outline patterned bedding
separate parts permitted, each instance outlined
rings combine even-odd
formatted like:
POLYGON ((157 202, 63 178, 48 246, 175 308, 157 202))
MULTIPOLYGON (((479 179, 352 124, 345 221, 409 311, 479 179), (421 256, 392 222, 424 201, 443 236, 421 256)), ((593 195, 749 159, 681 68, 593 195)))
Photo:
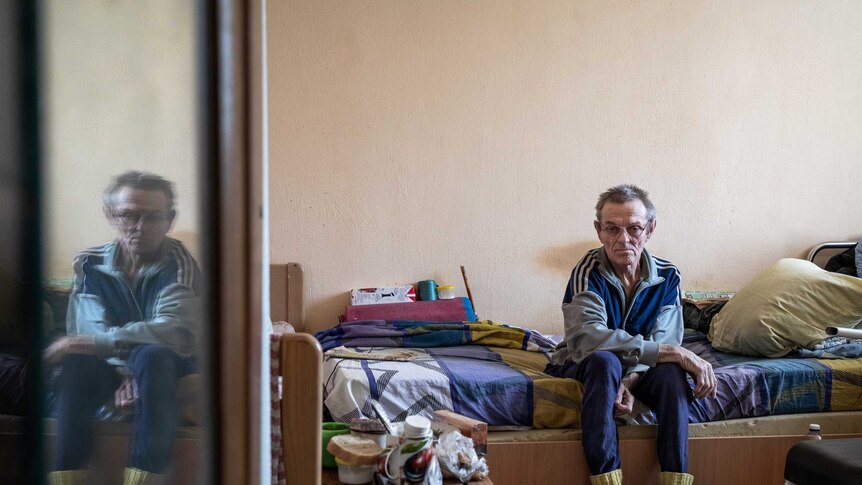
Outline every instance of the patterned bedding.
MULTIPOLYGON (((372 414, 367 400, 376 398, 394 421, 400 421, 410 414, 430 415, 435 409, 448 409, 495 426, 525 426, 537 428, 579 427, 582 386, 577 381, 550 377, 542 372, 548 361, 555 339, 528 330, 487 321, 442 323, 385 321, 366 321, 340 325, 316 334, 326 352, 324 367, 324 403, 334 419, 344 421, 372 414)), ((690 407, 690 423, 769 415, 848 410, 862 410, 862 359, 754 358, 715 351, 702 333, 687 331, 683 345, 713 364, 718 384, 717 398, 694 401, 690 407)), ((631 417, 627 423, 652 423, 655 417, 644 408, 642 413, 631 417)))
POLYGON ((391 321, 365 321, 343 324, 316 334, 327 354, 324 364, 324 403, 334 419, 348 422, 354 417, 373 416, 367 400, 377 399, 394 421, 401 421, 409 414, 420 414, 429 417, 434 410, 445 409, 495 425, 510 425, 542 428, 578 426, 582 386, 574 380, 554 378, 543 373, 554 345, 553 341, 536 332, 486 321, 442 323, 391 321))
POLYGON ((690 406, 690 422, 701 422, 748 417, 816 412, 862 410, 862 359, 769 358, 757 358, 721 352, 712 347, 703 333, 687 331, 683 345, 711 363, 714 369, 718 385, 717 398, 694 401, 690 406))

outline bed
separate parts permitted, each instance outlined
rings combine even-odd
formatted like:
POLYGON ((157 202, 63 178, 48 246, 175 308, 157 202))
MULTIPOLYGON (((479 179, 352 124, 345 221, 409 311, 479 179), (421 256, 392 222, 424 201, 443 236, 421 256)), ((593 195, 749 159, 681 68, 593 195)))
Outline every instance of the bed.
MULTIPOLYGON (((339 326, 316 334, 324 350, 324 403, 334 420, 348 422, 353 419, 371 415, 369 400, 378 400, 394 421, 401 421, 412 413, 432 418, 434 410, 445 409, 488 423, 491 428, 579 428, 579 412, 583 389, 577 381, 552 377, 542 373, 555 342, 527 330, 486 321, 453 323, 381 321, 362 321, 339 326)), ((693 401, 689 410, 691 424, 778 415, 862 410, 862 359, 770 358, 749 357, 717 351, 703 333, 687 330, 682 345, 713 365, 718 385, 717 397, 693 401)), ((655 424, 652 411, 643 408, 625 419, 630 424, 655 424)))
MULTIPOLYGON (((441 337, 420 325, 377 321, 366 332, 337 330, 318 336, 331 357, 323 363, 320 387, 332 418, 346 420, 366 412, 368 397, 380 400, 391 417, 428 413, 437 408, 446 408, 489 423, 488 458, 494 484, 549 483, 588 483, 588 474, 581 446, 577 407, 582 390, 576 381, 554 382, 553 378, 542 376, 549 339, 512 326, 501 326, 507 338, 489 337, 488 323, 451 323, 439 330, 449 334, 441 337), (436 378, 423 384, 411 373, 421 367, 436 378), (493 367, 502 367, 499 382, 489 377, 493 367), (396 345, 381 343, 387 339, 396 345), (479 380, 465 379, 471 375, 479 380)), ((862 437, 862 361, 809 358, 753 359, 715 351, 702 334, 687 332, 685 345, 715 364, 720 387, 719 398, 694 403, 691 410, 689 468, 700 483, 781 484, 786 451, 803 437, 810 422, 820 423, 825 437, 862 437)), ((649 411, 630 416, 630 422, 641 426, 619 426, 623 474, 645 484, 657 483, 658 467, 655 457, 655 431, 649 411)))

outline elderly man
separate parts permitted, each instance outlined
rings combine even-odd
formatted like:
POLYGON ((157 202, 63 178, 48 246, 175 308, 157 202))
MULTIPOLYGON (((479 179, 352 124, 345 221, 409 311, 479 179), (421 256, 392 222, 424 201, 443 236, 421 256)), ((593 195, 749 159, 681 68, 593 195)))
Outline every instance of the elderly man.
POLYGON ((555 376, 573 378, 583 383, 582 441, 593 484, 622 484, 615 416, 631 413, 635 397, 655 410, 658 420, 657 444, 662 484, 691 484, 694 478, 687 473, 688 407, 690 399, 715 395, 716 384, 711 365, 681 346, 683 327, 679 272, 674 265, 647 252, 644 247, 656 228, 656 211, 646 192, 633 185, 620 185, 607 190, 598 199, 594 225, 602 247, 589 251, 574 268, 563 299, 565 338, 558 346, 546 372, 555 376), (687 381, 686 372, 696 381, 693 392, 687 381))
POLYGON ((74 484, 87 482, 85 470, 92 448, 91 421, 97 409, 113 396, 118 406, 134 404, 134 426, 129 465, 125 473, 125 485, 157 483, 170 461, 177 417, 176 384, 178 379, 194 370, 194 355, 198 333, 198 288, 201 276, 195 260, 179 241, 165 237, 175 218, 173 184, 159 176, 140 172, 127 172, 117 177, 103 194, 104 212, 119 236, 114 242, 82 251, 74 260, 74 284, 67 316, 67 336, 56 341, 45 350, 45 359, 62 366, 58 382, 58 448, 57 471, 50 473, 50 483, 74 484))

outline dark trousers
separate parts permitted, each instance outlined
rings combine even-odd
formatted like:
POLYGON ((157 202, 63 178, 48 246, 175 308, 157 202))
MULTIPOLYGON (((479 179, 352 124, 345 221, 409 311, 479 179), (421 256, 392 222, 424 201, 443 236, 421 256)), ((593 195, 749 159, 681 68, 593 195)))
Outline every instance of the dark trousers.
POLYGON ((0 414, 21 415, 26 415, 25 402, 25 382, 27 366, 24 358, 13 354, 0 352, 0 414))
MULTIPOLYGON (((134 426, 130 454, 129 466, 153 473, 163 473, 169 464, 174 440, 177 417, 176 388, 178 379, 192 372, 194 363, 192 358, 181 358, 168 348, 158 345, 140 345, 131 350, 128 364, 138 386, 138 398, 135 404, 134 426)), ((93 442, 92 421, 97 410, 108 401, 112 401, 114 393, 122 381, 114 367, 95 357, 84 355, 69 355, 63 361, 61 374, 58 380, 58 460, 56 468, 60 470, 75 470, 85 468, 92 452, 93 442)))
MULTIPOLYGON (((606 473, 620 468, 617 428, 614 419, 614 404, 622 376, 622 365, 614 354, 604 351, 596 351, 579 364, 568 362, 561 365, 550 364, 545 373, 558 377, 574 378, 584 385, 584 393, 581 416, 582 442, 587 463, 592 475, 606 473)), ((644 373, 631 391, 633 395, 647 405, 656 413, 658 421, 657 443, 658 459, 662 471, 673 472, 687 472, 688 421, 688 407, 692 394, 684 371, 675 363, 661 363, 644 373)))

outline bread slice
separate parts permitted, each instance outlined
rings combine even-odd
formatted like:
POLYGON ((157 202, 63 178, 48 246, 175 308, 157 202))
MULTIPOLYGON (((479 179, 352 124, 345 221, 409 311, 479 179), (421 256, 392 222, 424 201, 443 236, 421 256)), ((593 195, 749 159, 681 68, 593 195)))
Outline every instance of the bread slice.
POLYGON ((347 463, 354 465, 371 465, 376 464, 382 449, 377 443, 369 439, 356 437, 348 434, 333 436, 327 446, 327 451, 337 458, 347 463))

